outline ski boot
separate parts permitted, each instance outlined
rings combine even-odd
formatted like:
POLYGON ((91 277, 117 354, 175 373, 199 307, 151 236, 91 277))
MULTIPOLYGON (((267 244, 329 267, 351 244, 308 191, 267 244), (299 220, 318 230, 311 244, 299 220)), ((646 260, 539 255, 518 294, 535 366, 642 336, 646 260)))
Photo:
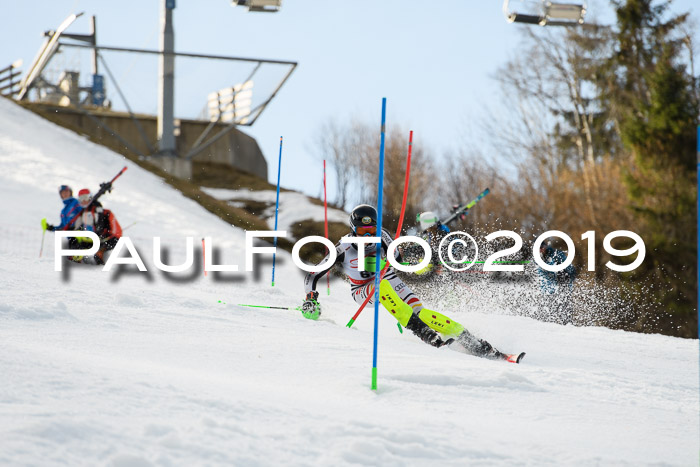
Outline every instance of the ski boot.
POLYGON ((97 261, 97 256, 86 256, 82 258, 82 263, 90 265, 97 265, 101 264, 97 261))
POLYGON ((317 300, 319 295, 317 291, 313 291, 308 293, 302 306, 297 308, 302 312, 302 314, 305 318, 313 320, 318 320, 320 316, 321 312, 321 306, 317 300))
POLYGON ((405 326, 406 329, 410 330, 424 342, 432 346, 439 348, 445 345, 450 345, 455 339, 448 339, 443 341, 439 333, 430 328, 427 324, 422 321, 416 314, 412 314, 405 326))

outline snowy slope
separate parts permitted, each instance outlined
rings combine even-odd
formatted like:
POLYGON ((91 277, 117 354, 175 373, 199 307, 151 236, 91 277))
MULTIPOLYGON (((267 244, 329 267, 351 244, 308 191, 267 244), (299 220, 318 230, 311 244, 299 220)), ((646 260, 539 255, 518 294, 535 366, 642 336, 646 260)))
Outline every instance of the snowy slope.
POLYGON ((152 236, 162 236, 173 264, 183 260, 185 236, 212 236, 225 263, 243 265, 243 232, 226 224, 154 177, 107 151, 0 98, 0 208, 4 222, 0 228, 0 465, 389 465, 696 465, 698 461, 698 341, 593 328, 564 327, 519 317, 489 314, 477 299, 470 302, 470 312, 442 309, 502 350, 529 352, 522 365, 489 361, 424 345, 408 333, 400 334, 387 312, 380 315, 379 391, 369 391, 373 310, 366 310, 351 330, 343 326, 355 309, 346 284, 334 279, 330 298, 322 294, 323 320, 305 321, 298 312, 238 307, 236 303, 297 306, 303 296, 302 276, 285 252, 279 253, 276 286, 270 287, 270 265, 261 266, 260 274, 203 274, 199 271, 176 277, 156 271, 115 274, 77 265, 64 274, 53 272, 53 237, 48 233, 42 259, 38 257, 41 238, 40 218, 56 222, 61 205, 56 190, 61 183, 94 189, 125 165, 130 167, 103 201, 124 225, 139 222, 127 231, 151 266, 152 236))

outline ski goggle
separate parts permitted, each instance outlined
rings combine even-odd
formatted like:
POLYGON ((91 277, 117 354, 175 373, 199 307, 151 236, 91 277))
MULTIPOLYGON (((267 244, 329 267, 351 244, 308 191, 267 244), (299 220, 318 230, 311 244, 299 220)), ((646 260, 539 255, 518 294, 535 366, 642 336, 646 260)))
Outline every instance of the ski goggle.
POLYGON ((377 230, 376 226, 358 226, 355 231, 358 236, 376 235, 377 230))

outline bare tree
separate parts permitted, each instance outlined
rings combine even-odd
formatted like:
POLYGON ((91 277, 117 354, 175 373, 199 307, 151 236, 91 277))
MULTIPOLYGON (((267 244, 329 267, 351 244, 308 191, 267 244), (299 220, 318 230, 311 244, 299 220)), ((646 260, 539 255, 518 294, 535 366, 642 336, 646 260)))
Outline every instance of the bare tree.
MULTIPOLYGON (((380 142, 380 132, 378 127, 354 119, 344 123, 332 122, 325 124, 319 136, 319 146, 331 164, 338 180, 338 203, 367 203, 376 205, 378 198, 378 181, 380 142)), ((404 188, 409 135, 407 131, 397 128, 387 132, 385 143, 385 152, 383 193, 385 227, 395 228, 398 223, 404 188)), ((407 201, 406 218, 409 222, 423 206, 426 198, 436 185, 433 162, 417 141, 413 144, 411 174, 407 201)))
POLYGON ((321 159, 325 159, 335 175, 336 183, 335 204, 340 207, 344 207, 348 200, 348 193, 350 182, 353 176, 352 164, 348 164, 347 158, 353 154, 353 150, 349 145, 346 129, 341 127, 336 121, 331 120, 325 123, 320 129, 316 138, 316 143, 319 153, 321 159))
MULTIPOLYGON (((564 32, 525 31, 523 45, 523 53, 508 63, 497 76, 512 107, 517 108, 518 122, 507 126, 512 131, 504 133, 506 144, 518 148, 519 160, 531 159, 541 165, 544 177, 541 189, 548 190, 559 178, 562 170, 578 170, 583 184, 583 192, 586 202, 586 217, 598 227, 597 210, 594 202, 600 185, 593 166, 605 157, 613 157, 619 152, 620 142, 615 130, 613 120, 598 107, 596 74, 612 46, 610 29, 605 27, 591 26, 582 29, 571 29, 564 32)), ((551 207, 556 211, 556 203, 551 207)))

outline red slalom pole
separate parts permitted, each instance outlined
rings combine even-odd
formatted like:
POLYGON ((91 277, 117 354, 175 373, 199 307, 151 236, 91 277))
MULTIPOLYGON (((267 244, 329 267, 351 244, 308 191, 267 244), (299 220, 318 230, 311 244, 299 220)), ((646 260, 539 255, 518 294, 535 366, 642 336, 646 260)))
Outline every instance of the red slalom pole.
POLYGON ((413 130, 411 130, 409 134, 408 152, 407 157, 407 162, 405 182, 405 186, 402 201, 402 207, 396 234, 395 239, 400 237, 401 230, 404 219, 405 209, 407 198, 409 182, 410 168, 412 149, 413 130))
MULTIPOLYGON (((326 161, 324 158, 323 165, 323 176, 324 198, 324 214, 325 234, 325 238, 328 239, 329 237, 327 207, 326 180, 326 161)), ((330 272, 326 274, 327 280, 327 294, 330 295, 330 272)))
MULTIPOLYGON (((407 196, 409 184, 410 167, 412 148, 413 131, 410 131, 409 136, 408 150, 405 183, 403 195, 401 211, 395 239, 400 237, 405 212, 405 208, 407 200, 407 196)), ((365 300, 354 315, 346 325, 347 327, 351 327, 359 315, 363 310, 371 298, 374 294, 374 287, 373 287, 365 300)), ((389 262, 387 261, 380 274, 380 283, 389 266, 389 262)))

